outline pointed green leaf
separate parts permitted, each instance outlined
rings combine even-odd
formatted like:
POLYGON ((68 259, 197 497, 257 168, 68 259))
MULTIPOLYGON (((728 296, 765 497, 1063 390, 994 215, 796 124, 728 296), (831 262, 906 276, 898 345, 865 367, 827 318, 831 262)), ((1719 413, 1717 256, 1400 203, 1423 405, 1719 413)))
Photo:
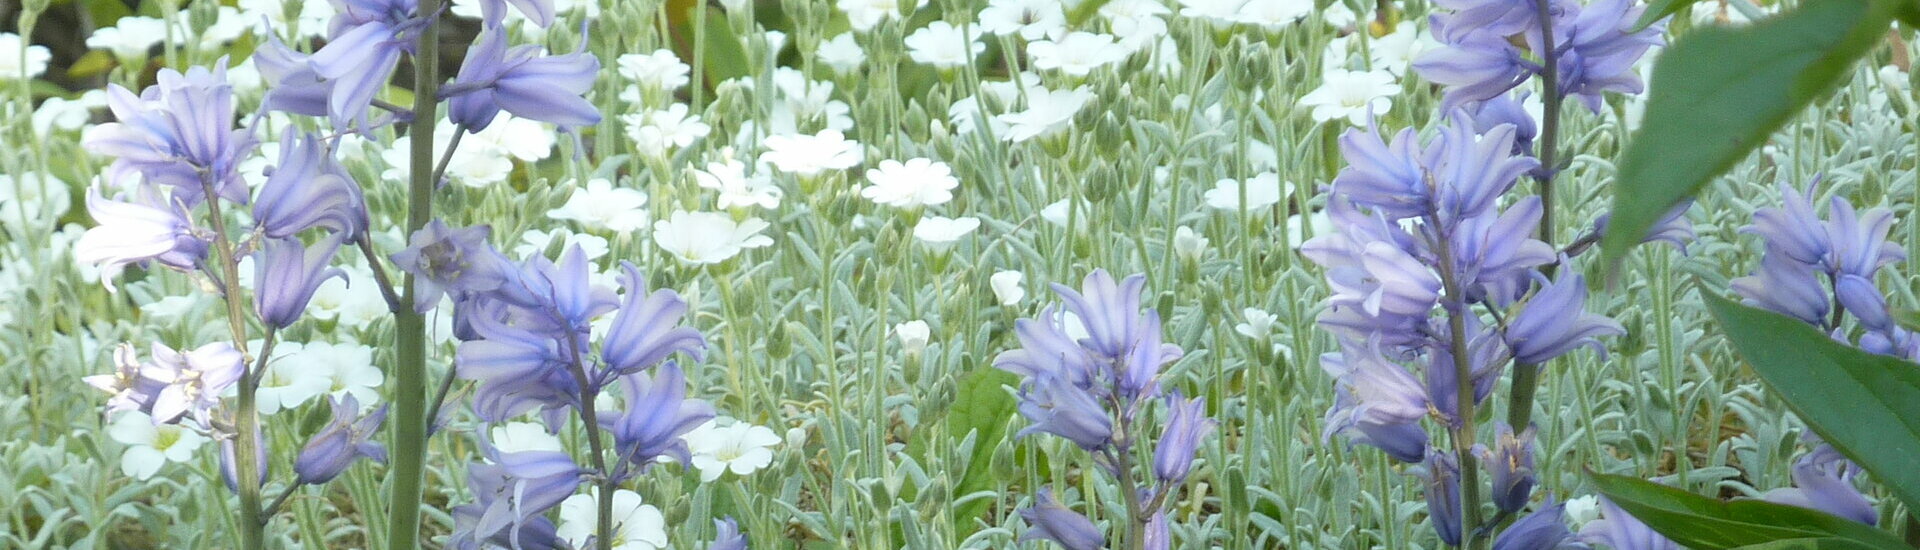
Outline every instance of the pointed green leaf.
POLYGON ((1856 62, 1880 41, 1900 0, 1823 0, 1803 3, 1794 10, 1743 28, 1707 27, 1688 33, 1662 54, 1655 68, 1643 121, 1621 156, 1609 230, 1602 241, 1603 254, 1613 266, 1665 212, 1761 145, 1768 136, 1806 106, 1836 88, 1856 62))
POLYGON ((1869 472, 1872 478, 1912 507, 1920 507, 1920 469, 1913 466, 1920 461, 1920 365, 1887 356, 1869 353, 1832 340, 1818 329, 1790 317, 1743 305, 1705 292, 1711 310, 1739 354, 1787 405, 1828 443, 1869 472))
MULTIPOLYGON (((966 471, 952 494, 961 495, 992 488, 992 474, 988 466, 995 451, 1006 438, 1009 425, 1017 406, 1016 398, 1003 387, 1018 383, 1018 378, 1011 373, 987 366, 980 366, 962 377, 948 421, 949 432, 955 441, 965 438, 968 433, 976 433, 976 439, 966 471)), ((974 520, 989 503, 986 498, 969 502, 954 513, 955 527, 959 533, 971 533, 974 529, 974 520)))
POLYGON ((1647 6, 1641 17, 1634 25, 1635 30, 1642 29, 1663 18, 1691 7, 1691 6, 1701 0, 1652 0, 1647 6))
POLYGON ((1890 534, 1856 522, 1813 510, 1750 499, 1723 501, 1637 478, 1597 474, 1591 477, 1597 490, 1618 506, 1659 533, 1687 547, 1703 550, 1736 548, 1779 541, 1813 539, 1841 539, 1861 545, 1845 548, 1901 548, 1900 540, 1890 534))

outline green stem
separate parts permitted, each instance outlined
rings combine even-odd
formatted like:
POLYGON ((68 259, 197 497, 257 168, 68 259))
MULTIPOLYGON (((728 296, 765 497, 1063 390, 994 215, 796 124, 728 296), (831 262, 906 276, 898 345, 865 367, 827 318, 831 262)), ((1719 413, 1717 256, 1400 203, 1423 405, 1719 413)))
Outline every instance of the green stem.
POLYGON ((1559 131, 1562 97, 1558 89, 1557 59, 1554 53, 1553 21, 1550 6, 1551 0, 1535 0, 1538 23, 1541 27, 1543 52, 1535 52, 1540 55, 1542 64, 1543 116, 1539 156, 1541 168, 1538 179, 1542 211, 1540 230, 1540 238, 1551 246, 1554 241, 1554 225, 1553 180, 1557 172, 1557 140, 1559 131))
MULTIPOLYGON (((395 331, 393 460, 387 540, 389 549, 419 549, 420 508, 426 447, 425 401, 426 379, 425 317, 412 306, 417 291, 414 274, 408 273, 402 278, 403 294, 395 314, 395 331)), ((421 0, 418 13, 431 19, 420 31, 414 63, 415 75, 413 118, 408 131, 411 159, 408 204, 407 233, 412 234, 426 225, 432 215, 433 172, 435 159, 433 134, 437 120, 439 16, 443 0, 421 0)))
MULTIPOLYGON (((263 520, 260 493, 258 454, 258 421, 255 397, 259 369, 249 368, 241 373, 238 383, 235 416, 235 452, 234 456, 236 485, 240 501, 240 531, 242 547, 248 549, 263 548, 263 520)), ((210 175, 203 173, 201 179, 211 225, 215 234, 214 242, 224 279, 220 286, 234 348, 244 356, 247 351, 247 335, 244 306, 240 295, 238 261, 223 218, 218 190, 210 175)))
POLYGON ((1517 434, 1530 424, 1534 400, 1537 388, 1538 376, 1541 369, 1539 365, 1517 364, 1510 383, 1510 403, 1508 413, 1508 424, 1517 434))
POLYGON ((1460 485, 1462 525, 1460 533, 1463 548, 1483 548, 1486 538, 1476 536, 1482 524, 1479 473, 1472 449, 1475 437, 1476 407, 1471 359, 1468 350, 1465 317, 1472 314, 1462 296, 1455 273, 1450 246, 1450 236, 1444 232, 1435 240, 1439 259, 1439 272, 1448 304, 1449 346, 1455 372, 1457 421, 1452 429, 1451 437, 1459 465, 1461 478, 1460 485))

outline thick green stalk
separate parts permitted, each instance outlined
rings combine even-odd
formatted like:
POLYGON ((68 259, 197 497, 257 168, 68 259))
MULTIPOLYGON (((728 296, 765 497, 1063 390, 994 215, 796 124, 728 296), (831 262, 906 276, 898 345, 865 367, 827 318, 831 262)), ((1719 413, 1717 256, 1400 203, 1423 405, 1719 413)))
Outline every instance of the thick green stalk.
POLYGON ((1552 15, 1550 9, 1551 0, 1536 0, 1536 11, 1542 35, 1543 51, 1535 53, 1540 56, 1542 65, 1543 115, 1539 156, 1542 171, 1538 180, 1542 211, 1540 230, 1540 238, 1551 246, 1554 242, 1554 224, 1553 181, 1557 171, 1557 136, 1559 132, 1562 97, 1558 89, 1557 59, 1553 52, 1554 44, 1552 15))
POLYGON ((1538 376, 1541 369, 1540 365, 1516 364, 1510 383, 1510 400, 1508 414, 1508 424, 1517 434, 1530 424, 1534 400, 1537 388, 1538 376))
POLYGON ((1487 537, 1476 537, 1482 523, 1479 474, 1477 462, 1472 451, 1476 432, 1476 407, 1471 358, 1467 343, 1465 316, 1473 314, 1463 298, 1454 269, 1454 259, 1450 249, 1450 235, 1443 233, 1437 241, 1440 274, 1446 301, 1453 302, 1446 306, 1449 326, 1450 352, 1455 371, 1457 424, 1450 433, 1460 471, 1461 516, 1462 524, 1460 534, 1463 548, 1486 548, 1487 537))
MULTIPOLYGON (((425 318, 412 307, 416 290, 414 274, 404 275, 402 296, 395 314, 394 410, 393 460, 387 540, 389 549, 400 550, 419 548, 420 507, 428 426, 425 422, 426 388, 425 318)), ((415 77, 413 115, 408 134, 411 146, 411 157, 407 231, 409 235, 425 226, 431 217, 435 158, 433 133, 437 119, 439 13, 442 0, 421 0, 418 13, 432 19, 421 30, 414 62, 415 77)))
MULTIPOLYGON (((238 381, 236 408, 234 415, 235 433, 235 482, 240 501, 240 531, 242 548, 252 550, 263 548, 263 523, 258 464, 254 457, 258 455, 258 421, 255 399, 258 375, 254 368, 243 371, 238 381)), ((217 188, 210 175, 203 173, 201 179, 211 225, 215 234, 214 243, 222 272, 221 293, 225 305, 234 348, 244 356, 247 351, 246 311, 239 293, 240 275, 232 241, 228 237, 217 188)), ((259 364, 264 369, 264 358, 259 364)))

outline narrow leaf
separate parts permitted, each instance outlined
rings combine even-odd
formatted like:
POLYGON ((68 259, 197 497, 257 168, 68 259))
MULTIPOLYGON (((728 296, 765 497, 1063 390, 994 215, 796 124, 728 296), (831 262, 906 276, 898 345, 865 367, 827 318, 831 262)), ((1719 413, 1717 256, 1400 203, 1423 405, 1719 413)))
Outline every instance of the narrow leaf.
POLYGON ((1857 543, 1866 548, 1898 548, 1901 542, 1890 534, 1859 523, 1814 510, 1749 499, 1722 501, 1652 482, 1630 477, 1595 474, 1592 480, 1597 490, 1614 503, 1657 532, 1687 547, 1704 550, 1737 548, 1786 540, 1822 539, 1841 539, 1857 543))

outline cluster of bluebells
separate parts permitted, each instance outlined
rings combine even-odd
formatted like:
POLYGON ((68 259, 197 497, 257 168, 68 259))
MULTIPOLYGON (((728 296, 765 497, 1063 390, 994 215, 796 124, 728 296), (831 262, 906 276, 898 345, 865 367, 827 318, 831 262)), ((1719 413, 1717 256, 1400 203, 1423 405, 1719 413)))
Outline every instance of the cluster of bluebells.
MULTIPOLYGON (((1164 403, 1161 433, 1152 447, 1151 484, 1123 498, 1137 499, 1125 508, 1137 516, 1118 518, 1116 525, 1143 526, 1144 540, 1134 542, 1146 548, 1168 549, 1171 544, 1166 515, 1169 499, 1188 475, 1201 444, 1218 423, 1207 416, 1204 397, 1186 398, 1161 386, 1162 368, 1183 356, 1182 348, 1162 341, 1159 313, 1140 307, 1146 276, 1137 274, 1118 281, 1102 269, 1086 276, 1079 291, 1058 283, 1052 287, 1064 302, 1064 308, 1047 307, 1035 318, 1018 320, 1015 330, 1023 348, 1004 352, 995 359, 995 367, 1021 376, 1018 410, 1031 423, 1019 432, 1020 437, 1041 432, 1059 437, 1088 452, 1099 469, 1128 487, 1136 487, 1133 460, 1147 430, 1147 416, 1155 403, 1164 403)), ((1030 526, 1024 539, 1048 539, 1072 550, 1104 549, 1106 538, 1092 520, 1063 506, 1045 487, 1036 494, 1033 506, 1020 512, 1030 526)))
MULTIPOLYGON (((1481 129, 1465 111, 1455 110, 1435 136, 1424 143, 1411 128, 1386 141, 1376 132, 1349 131, 1339 142, 1349 164, 1333 181, 1327 206, 1335 231, 1303 243, 1301 253, 1324 268, 1333 294, 1317 322, 1339 340, 1340 350, 1323 356, 1321 364, 1335 379, 1336 403, 1327 413, 1325 433, 1379 448, 1398 461, 1422 464, 1433 527, 1447 544, 1461 543, 1460 459, 1455 450, 1434 447, 1426 426, 1428 419, 1460 438, 1465 416, 1471 416, 1509 364, 1532 370, 1583 345, 1598 348, 1597 337, 1624 332, 1612 319, 1584 312, 1585 280, 1571 270, 1551 281, 1540 270, 1561 261, 1553 247, 1533 237, 1542 213, 1538 197, 1525 197, 1501 208, 1502 197, 1539 162, 1516 153, 1518 129, 1510 123, 1481 129), (1471 385, 1473 403, 1459 403, 1462 384, 1471 385), (1468 379, 1460 379, 1456 358, 1467 365, 1468 379)), ((1532 486, 1533 428, 1498 426, 1496 444, 1472 449, 1489 469, 1494 504, 1504 513, 1518 513, 1527 505, 1532 486)))
MULTIPOLYGON (((1920 359, 1920 345, 1912 332, 1896 323, 1884 293, 1879 290, 1873 280, 1882 267, 1905 260, 1906 252, 1887 240, 1895 219, 1891 209, 1880 207, 1859 211, 1845 198, 1832 196, 1824 221, 1813 207, 1818 178, 1802 190, 1780 183, 1781 206, 1758 209, 1744 232, 1760 236, 1764 242, 1763 257, 1752 275, 1732 280, 1732 288, 1749 305, 1784 314, 1828 332, 1833 339, 1878 354, 1894 356, 1911 361, 1920 359)), ((1868 500, 1855 487, 1852 480, 1862 470, 1827 444, 1809 435, 1811 451, 1796 461, 1791 471, 1795 486, 1767 492, 1767 500, 1816 509, 1872 525, 1878 518, 1868 500)))

